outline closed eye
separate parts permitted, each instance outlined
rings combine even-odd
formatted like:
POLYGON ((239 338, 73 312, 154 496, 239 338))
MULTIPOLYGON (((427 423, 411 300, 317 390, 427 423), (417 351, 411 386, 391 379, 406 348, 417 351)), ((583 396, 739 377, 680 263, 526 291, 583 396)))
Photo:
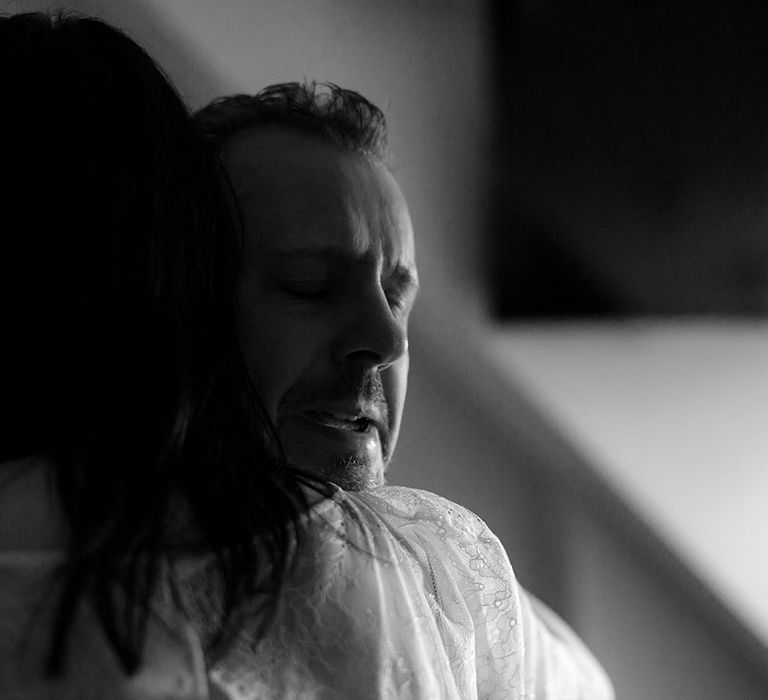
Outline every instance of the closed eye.
POLYGON ((332 290, 332 286, 330 282, 326 280, 290 280, 283 282, 282 287, 289 295, 297 298, 313 300, 319 300, 329 295, 332 290))
POLYGON ((418 279, 406 268, 398 266, 388 277, 384 283, 384 290, 391 309, 401 312, 408 312, 413 305, 418 291, 418 279))
POLYGON ((398 293, 393 294, 388 292, 386 295, 390 308, 394 311, 404 311, 408 309, 411 300, 407 297, 398 293))

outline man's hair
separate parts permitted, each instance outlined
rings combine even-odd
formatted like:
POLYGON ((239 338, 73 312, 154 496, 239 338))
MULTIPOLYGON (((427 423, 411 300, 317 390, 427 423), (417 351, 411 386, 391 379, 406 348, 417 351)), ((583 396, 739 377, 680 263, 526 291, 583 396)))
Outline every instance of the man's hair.
POLYGON ((233 136, 245 130, 258 127, 275 126, 290 128, 332 144, 343 150, 362 154, 382 162, 387 159, 387 131, 385 117, 381 110, 356 92, 328 83, 295 82, 270 85, 254 95, 241 94, 219 98, 197 112, 192 119, 197 129, 218 151, 233 136))

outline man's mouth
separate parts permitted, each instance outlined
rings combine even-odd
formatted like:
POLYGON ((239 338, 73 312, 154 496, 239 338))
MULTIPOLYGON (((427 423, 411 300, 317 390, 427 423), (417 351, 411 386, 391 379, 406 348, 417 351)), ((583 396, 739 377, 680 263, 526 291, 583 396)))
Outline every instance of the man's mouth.
POLYGON ((309 410, 302 414, 305 418, 315 423, 331 428, 357 433, 366 433, 376 427, 374 421, 366 416, 333 411, 309 410))
POLYGON ((382 402, 367 402, 352 399, 345 401, 332 401, 318 402, 294 408, 290 413, 282 415, 278 421, 278 429, 289 463, 300 469, 320 476, 350 490, 358 490, 383 482, 388 456, 387 448, 389 434, 387 406, 382 402))

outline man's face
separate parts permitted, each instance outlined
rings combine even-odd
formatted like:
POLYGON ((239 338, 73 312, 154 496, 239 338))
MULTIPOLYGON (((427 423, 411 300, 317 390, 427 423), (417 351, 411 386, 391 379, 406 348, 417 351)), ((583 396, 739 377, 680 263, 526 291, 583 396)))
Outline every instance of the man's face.
POLYGON ((286 128, 272 127, 243 131, 231 139, 222 154, 241 206, 246 233, 244 266, 240 289, 241 338, 250 373, 278 432, 289 463, 324 477, 348 489, 360 489, 380 483, 397 441, 406 391, 408 367, 407 324, 418 286, 411 224, 404 198, 392 175, 382 165, 286 128))

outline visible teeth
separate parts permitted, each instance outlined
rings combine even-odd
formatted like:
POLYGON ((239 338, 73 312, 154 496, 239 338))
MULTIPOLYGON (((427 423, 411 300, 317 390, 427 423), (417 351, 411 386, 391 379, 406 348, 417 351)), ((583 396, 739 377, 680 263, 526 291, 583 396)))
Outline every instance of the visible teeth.
POLYGON ((370 420, 363 416, 355 416, 348 414, 341 414, 321 411, 315 412, 308 412, 309 417, 322 424, 341 429, 363 432, 369 428, 370 424, 370 420))

